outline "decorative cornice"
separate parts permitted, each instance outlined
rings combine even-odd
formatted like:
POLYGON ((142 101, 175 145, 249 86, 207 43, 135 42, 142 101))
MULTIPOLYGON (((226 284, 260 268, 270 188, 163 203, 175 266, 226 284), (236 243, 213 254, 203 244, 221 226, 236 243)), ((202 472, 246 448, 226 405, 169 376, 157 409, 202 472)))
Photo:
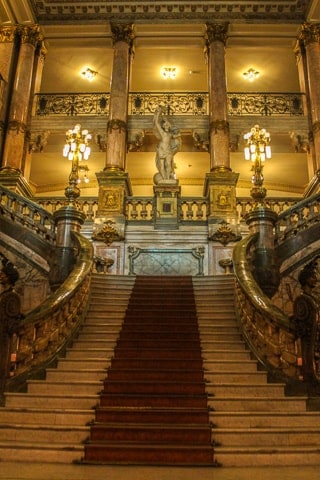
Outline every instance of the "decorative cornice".
POLYGON ((38 22, 46 24, 61 21, 75 22, 80 20, 85 21, 95 21, 99 20, 108 21, 135 22, 139 21, 184 20, 215 21, 226 20, 238 20, 247 21, 253 19, 258 19, 278 23, 286 21, 291 22, 302 22, 306 20, 310 2, 309 0, 277 0, 273 2, 266 0, 257 2, 238 0, 231 1, 221 0, 205 0, 196 2, 164 0, 157 2, 145 0, 130 1, 126 0, 120 1, 89 0, 85 2, 78 0, 71 2, 64 2, 62 7, 62 0, 30 0, 32 4, 34 13, 38 22))

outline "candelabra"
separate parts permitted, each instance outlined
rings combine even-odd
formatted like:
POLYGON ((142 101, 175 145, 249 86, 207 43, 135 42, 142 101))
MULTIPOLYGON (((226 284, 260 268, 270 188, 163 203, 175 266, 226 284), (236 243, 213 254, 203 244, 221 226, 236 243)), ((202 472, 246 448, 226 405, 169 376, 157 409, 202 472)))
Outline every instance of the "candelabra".
POLYGON ((73 204, 80 195, 80 190, 78 186, 80 180, 79 173, 82 167, 79 163, 83 160, 88 160, 90 155, 90 149, 89 144, 91 137, 87 130, 81 130, 81 125, 77 124, 74 128, 67 131, 66 134, 66 142, 63 151, 63 156, 72 162, 71 172, 69 176, 69 184, 65 190, 65 195, 68 199, 70 204, 73 204))
POLYGON ((245 160, 251 160, 252 164, 251 171, 253 172, 252 179, 253 188, 250 190, 251 195, 257 202, 262 203, 266 195, 266 190, 263 186, 264 177, 263 176, 263 164, 265 160, 271 158, 270 135, 265 129, 260 129, 259 125, 255 125, 250 131, 243 136, 246 141, 246 145, 244 149, 245 160))

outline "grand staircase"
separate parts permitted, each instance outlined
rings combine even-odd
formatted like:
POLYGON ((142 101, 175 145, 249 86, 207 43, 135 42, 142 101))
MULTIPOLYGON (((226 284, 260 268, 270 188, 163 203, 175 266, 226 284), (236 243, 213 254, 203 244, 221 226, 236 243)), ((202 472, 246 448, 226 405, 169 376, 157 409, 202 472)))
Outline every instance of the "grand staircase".
POLYGON ((0 408, 0 461, 115 463, 136 464, 165 464, 241 466, 274 465, 320 465, 320 412, 307 411, 305 397, 285 397, 283 384, 268 384, 266 372, 259 370, 242 340, 235 320, 233 275, 187 278, 169 277, 125 277, 93 275, 91 305, 83 328, 78 338, 55 369, 47 369, 46 380, 30 380, 27 393, 5 393, 5 407, 0 408), (195 308, 197 313, 197 324, 194 319, 195 308), (194 298, 190 289, 192 281, 194 298))

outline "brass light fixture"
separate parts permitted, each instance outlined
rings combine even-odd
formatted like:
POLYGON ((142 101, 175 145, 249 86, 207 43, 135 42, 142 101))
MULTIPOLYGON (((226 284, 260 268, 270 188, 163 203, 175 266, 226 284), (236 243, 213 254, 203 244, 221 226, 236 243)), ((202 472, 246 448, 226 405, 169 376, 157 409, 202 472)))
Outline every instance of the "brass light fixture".
POLYGON ((245 72, 243 72, 243 74, 244 78, 250 82, 252 82, 259 77, 260 73, 260 72, 252 68, 250 68, 245 72))
POLYGON ((94 79, 98 72, 91 69, 90 67, 86 67, 81 73, 82 76, 89 81, 92 81, 94 79))
POLYGON ((166 66, 162 67, 160 71, 161 75, 164 79, 175 79, 177 75, 177 67, 171 66, 173 67, 164 67, 166 66))
POLYGON ((253 172, 252 179, 253 188, 251 190, 251 195, 257 202, 262 202, 266 195, 266 190, 263 186, 264 177, 263 176, 263 165, 265 160, 271 158, 270 135, 265 129, 260 129, 259 125, 255 125, 250 131, 243 136, 246 142, 244 150, 244 155, 246 160, 250 160, 252 163, 251 171, 253 172))
POLYGON ((77 187, 80 179, 80 173, 87 169, 88 170, 87 166, 82 167, 79 163, 83 160, 88 160, 91 152, 89 145, 91 138, 91 134, 88 133, 88 130, 81 130, 81 125, 77 124, 74 128, 67 131, 66 134, 66 142, 63 151, 63 156, 72 162, 71 172, 69 176, 69 186, 65 190, 65 194, 71 205, 80 195, 80 189, 77 187))

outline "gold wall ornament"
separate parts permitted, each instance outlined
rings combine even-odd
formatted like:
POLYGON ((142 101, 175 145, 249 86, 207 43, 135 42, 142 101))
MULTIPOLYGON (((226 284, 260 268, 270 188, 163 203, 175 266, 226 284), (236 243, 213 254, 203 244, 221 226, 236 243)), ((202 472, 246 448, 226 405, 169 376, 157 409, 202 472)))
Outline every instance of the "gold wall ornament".
POLYGON ((235 242, 241 240, 241 235, 235 233, 232 229, 227 223, 228 222, 222 222, 217 230, 210 237, 209 235, 209 240, 213 241, 217 241, 224 245, 224 246, 231 242, 235 242))
POLYGON ((92 240, 97 241, 103 242, 108 245, 112 244, 115 241, 120 241, 124 240, 124 236, 117 230, 115 226, 116 224, 115 222, 111 220, 106 220, 102 225, 102 227, 100 227, 94 232, 92 236, 92 240))
POLYGON ((99 215, 102 216, 106 214, 115 213, 122 213, 123 196, 124 197, 122 189, 118 187, 102 187, 100 190, 98 207, 99 215))

